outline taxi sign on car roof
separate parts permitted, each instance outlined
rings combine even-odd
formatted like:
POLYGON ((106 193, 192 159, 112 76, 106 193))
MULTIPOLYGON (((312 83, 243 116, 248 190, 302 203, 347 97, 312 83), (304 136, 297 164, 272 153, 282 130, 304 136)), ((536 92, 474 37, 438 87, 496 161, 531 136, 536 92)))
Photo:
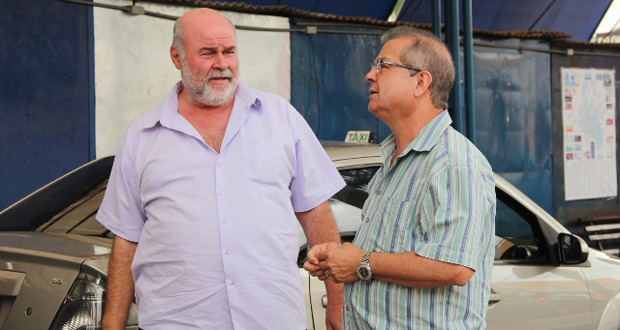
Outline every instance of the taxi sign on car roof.
POLYGON ((345 138, 345 142, 367 143, 373 143, 374 141, 373 135, 371 131, 348 131, 346 136, 345 138))

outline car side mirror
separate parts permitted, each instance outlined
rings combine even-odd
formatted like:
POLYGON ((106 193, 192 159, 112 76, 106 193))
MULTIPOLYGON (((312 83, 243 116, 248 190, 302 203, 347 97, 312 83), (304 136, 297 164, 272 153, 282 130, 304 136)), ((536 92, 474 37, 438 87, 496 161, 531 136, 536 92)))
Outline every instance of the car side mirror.
POLYGON ((571 234, 564 233, 560 233, 558 237, 558 243, 560 262, 562 264, 579 264, 587 261, 589 253, 589 248, 583 239, 575 235, 571 234))

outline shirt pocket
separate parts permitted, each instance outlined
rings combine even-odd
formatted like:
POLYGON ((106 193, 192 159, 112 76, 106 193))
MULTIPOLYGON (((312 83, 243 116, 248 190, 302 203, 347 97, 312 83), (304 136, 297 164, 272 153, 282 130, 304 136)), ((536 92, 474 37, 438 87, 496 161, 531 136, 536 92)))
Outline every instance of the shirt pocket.
POLYGON ((244 174, 246 178, 259 183, 270 185, 285 185, 287 188, 290 183, 292 167, 286 156, 284 145, 278 141, 256 138, 258 139, 243 139, 243 160, 244 174))

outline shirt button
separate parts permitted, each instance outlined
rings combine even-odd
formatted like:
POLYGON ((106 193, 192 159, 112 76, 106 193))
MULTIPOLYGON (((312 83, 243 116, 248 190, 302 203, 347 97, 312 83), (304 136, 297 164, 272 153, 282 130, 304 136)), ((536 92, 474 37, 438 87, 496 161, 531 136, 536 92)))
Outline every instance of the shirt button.
POLYGON ((349 311, 349 306, 346 306, 346 311, 349 311))
POLYGON ((222 164, 220 163, 217 164, 218 167, 222 167, 222 164))
POLYGON ((220 195, 224 195, 224 191, 222 191, 221 190, 220 195))
POLYGON ((230 251, 228 249, 225 253, 226 255, 230 255, 230 251))

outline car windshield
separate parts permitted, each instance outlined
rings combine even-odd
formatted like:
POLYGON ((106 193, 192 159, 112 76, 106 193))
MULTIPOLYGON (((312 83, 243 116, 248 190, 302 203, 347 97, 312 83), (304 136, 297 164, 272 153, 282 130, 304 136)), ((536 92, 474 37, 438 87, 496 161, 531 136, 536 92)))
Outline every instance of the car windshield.
POLYGON ((99 223, 95 218, 97 212, 103 199, 108 180, 106 179, 86 192, 83 196, 61 211, 56 214, 47 221, 35 229, 35 231, 58 233, 68 233, 112 238, 114 235, 99 223))

